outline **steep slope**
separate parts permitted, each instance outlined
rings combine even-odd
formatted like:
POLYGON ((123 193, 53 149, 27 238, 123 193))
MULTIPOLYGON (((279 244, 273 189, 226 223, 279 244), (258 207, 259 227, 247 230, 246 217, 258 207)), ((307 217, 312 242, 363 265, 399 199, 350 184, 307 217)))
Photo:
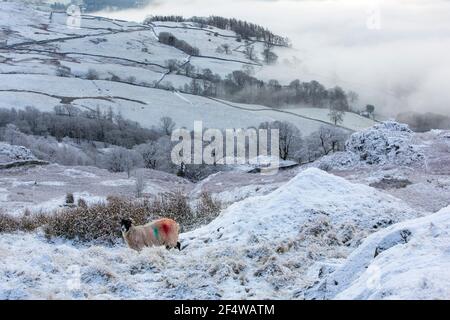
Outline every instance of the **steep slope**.
POLYGON ((419 214, 398 200, 366 186, 354 184, 316 169, 308 169, 275 191, 265 196, 250 198, 232 205, 210 224, 180 236, 184 249, 180 252, 170 251, 160 248, 149 248, 139 253, 120 247, 83 246, 60 240, 47 242, 42 236, 26 234, 4 235, 0 238, 0 273, 6 275, 0 285, 0 297, 12 299, 27 298, 137 298, 178 299, 249 298, 253 299, 274 298, 301 298, 305 289, 316 281, 320 275, 332 270, 348 256, 366 235, 391 223, 413 217, 419 214))

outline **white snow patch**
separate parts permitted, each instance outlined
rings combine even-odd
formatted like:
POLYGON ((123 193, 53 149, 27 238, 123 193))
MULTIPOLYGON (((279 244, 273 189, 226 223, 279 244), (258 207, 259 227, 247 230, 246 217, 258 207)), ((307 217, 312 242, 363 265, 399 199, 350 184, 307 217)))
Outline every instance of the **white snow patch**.
POLYGON ((135 179, 119 179, 115 180, 107 180, 100 182, 100 185, 107 186, 117 187, 122 186, 133 186, 135 183, 135 179))
POLYGON ((7 143, 1 142, 0 143, 0 163, 8 163, 16 161, 33 160, 37 159, 36 158, 29 149, 26 148, 22 146, 11 145, 7 143))
POLYGON ((0 202, 4 202, 8 201, 8 194, 9 194, 8 190, 4 188, 0 188, 0 202))
POLYGON ((448 271, 450 267, 450 206, 437 213, 420 218, 402 222, 374 234, 367 238, 364 242, 347 260, 339 269, 327 277, 306 296, 310 298, 363 299, 450 299, 450 275, 448 271))
POLYGON ((224 204, 230 204, 244 199, 253 196, 266 194, 280 186, 272 183, 267 185, 252 185, 237 187, 231 190, 227 190, 222 192, 213 194, 213 198, 214 198, 224 204))
POLYGON ((70 168, 72 169, 68 169, 64 170, 63 174, 72 178, 93 178, 97 177, 95 174, 81 170, 70 168))

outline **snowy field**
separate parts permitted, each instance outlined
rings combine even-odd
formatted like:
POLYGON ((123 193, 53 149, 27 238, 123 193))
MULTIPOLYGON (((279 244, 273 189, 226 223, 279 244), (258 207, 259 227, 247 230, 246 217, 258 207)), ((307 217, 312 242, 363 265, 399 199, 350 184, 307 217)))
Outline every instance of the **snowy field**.
MULTIPOLYGON (((220 128, 230 128, 256 126, 265 121, 286 120, 296 124, 305 136, 330 122, 327 109, 308 109, 298 108, 278 111, 267 107, 235 104, 159 89, 172 86, 176 89, 190 83, 191 78, 168 71, 166 61, 174 58, 180 66, 188 61, 201 70, 208 68, 223 77, 236 70, 241 70, 250 63, 243 53, 244 48, 252 43, 236 42, 237 35, 233 32, 214 28, 199 29, 188 24, 158 23, 149 26, 99 17, 83 16, 80 29, 68 28, 66 24, 67 15, 36 10, 29 6, 11 2, 1 2, 0 7, 0 34, 7 34, 7 43, 0 47, 0 108, 22 108, 33 106, 43 111, 48 111, 63 103, 94 110, 98 107, 106 110, 110 107, 125 117, 138 122, 147 127, 158 124, 160 117, 171 116, 179 127, 193 128, 194 120, 202 120, 207 127, 220 128), (168 29, 178 37, 199 46, 201 56, 191 57, 176 48, 159 43, 155 35, 168 29), (226 44, 230 45, 230 54, 216 52, 217 47, 226 44), (85 79, 91 69, 95 72, 95 80, 85 79)), ((351 130, 357 130, 371 126, 373 121, 347 112, 342 126, 351 130)), ((259 55, 263 45, 259 43, 254 43, 259 55)))
POLYGON ((233 299, 301 298, 306 288, 318 280, 321 267, 337 265, 345 259, 364 237, 375 231, 374 226, 395 222, 416 217, 420 214, 395 198, 366 186, 351 183, 316 169, 310 169, 299 174, 283 186, 266 196, 254 197, 232 205, 210 224, 181 236, 181 241, 185 247, 181 252, 170 251, 160 248, 150 248, 138 253, 122 247, 83 246, 64 241, 49 242, 39 235, 17 234, 0 236, 0 272, 6 275, 0 286, 0 297, 6 299, 53 298, 99 299, 138 298, 169 299, 218 298, 233 299), (317 233, 324 232, 321 240, 317 233))
MULTIPOLYGON (((104 201, 110 195, 133 197, 135 193, 135 177, 127 178, 127 173, 111 173, 105 170, 94 167, 68 167, 52 164, 47 166, 25 167, 4 170, 0 171, 0 206, 3 212, 13 215, 22 215, 26 209, 32 212, 50 212, 64 207, 66 194, 73 193, 75 198, 75 203, 81 198, 91 204, 104 201)), ((160 171, 150 170, 142 170, 145 180, 144 194, 149 197, 162 193, 173 191, 189 192, 193 185, 186 180, 160 171)))

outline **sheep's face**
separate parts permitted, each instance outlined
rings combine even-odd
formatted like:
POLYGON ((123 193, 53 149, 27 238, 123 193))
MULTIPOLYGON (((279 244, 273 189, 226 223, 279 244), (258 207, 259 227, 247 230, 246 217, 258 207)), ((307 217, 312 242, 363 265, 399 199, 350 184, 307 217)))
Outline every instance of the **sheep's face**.
POLYGON ((130 219, 122 219, 121 222, 121 230, 123 233, 128 232, 128 231, 132 225, 132 220, 130 219))

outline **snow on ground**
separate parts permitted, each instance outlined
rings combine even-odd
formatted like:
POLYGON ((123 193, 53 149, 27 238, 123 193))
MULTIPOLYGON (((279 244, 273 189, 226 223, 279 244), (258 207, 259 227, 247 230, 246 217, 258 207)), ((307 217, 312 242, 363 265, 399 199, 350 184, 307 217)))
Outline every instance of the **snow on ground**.
POLYGON ((36 158, 29 149, 26 148, 21 146, 11 145, 7 143, 1 142, 0 143, 0 164, 5 163, 9 163, 19 161, 32 160, 36 160, 36 158))
POLYGON ((305 136, 317 130, 322 126, 328 124, 289 114, 265 107, 263 111, 258 109, 262 106, 248 106, 244 108, 238 104, 223 103, 219 100, 209 99, 204 97, 157 89, 137 86, 116 82, 100 80, 90 81, 77 78, 63 78, 54 76, 38 75, 0 75, 0 82, 4 83, 2 90, 11 90, 0 93, 0 102, 6 95, 8 103, 0 103, 0 106, 22 109, 31 105, 38 107, 42 105, 45 111, 53 110, 54 107, 61 104, 61 99, 73 100, 73 105, 83 108, 94 110, 98 107, 106 111, 110 106, 114 112, 120 112, 126 118, 138 122, 145 127, 158 126, 161 116, 169 116, 176 122, 177 126, 192 129, 195 121, 203 121, 204 128, 247 128, 251 126, 257 126, 262 122, 278 120, 286 120, 296 125, 305 136), (33 104, 25 99, 14 100, 11 92, 15 90, 30 92, 35 96, 38 92, 48 103, 33 104))
POLYGON ((353 134, 347 143, 345 152, 341 152, 322 158, 311 166, 322 168, 351 181, 365 184, 375 187, 403 200, 413 207, 429 212, 436 212, 442 208, 450 205, 450 136, 449 131, 432 131, 424 133, 413 133, 404 125, 393 122, 387 122, 375 126, 367 130, 353 134))
POLYGON ((49 241, 39 234, 13 234, 0 236, 0 272, 4 279, 0 284, 0 298, 7 299, 51 298, 88 299, 148 298, 159 299, 235 299, 298 298, 319 276, 310 270, 316 270, 317 263, 340 264, 365 235, 374 231, 374 226, 382 227, 387 224, 418 216, 416 212, 398 200, 366 186, 354 184, 316 169, 308 169, 275 191, 265 196, 252 197, 232 205, 210 224, 193 231, 181 235, 182 251, 167 251, 162 248, 149 248, 138 253, 119 245, 112 247, 81 245, 61 240, 49 241))
POLYGON ((5 188, 0 188, 0 202, 6 202, 8 199, 8 193, 9 193, 7 189, 5 188))
MULTIPOLYGON (((262 121, 285 120, 295 123, 305 135, 317 130, 321 126, 328 123, 326 110, 292 109, 292 113, 281 112, 265 107, 228 104, 201 97, 183 94, 175 95, 170 91, 147 88, 158 84, 159 88, 169 87, 170 82, 177 90, 192 79, 172 73, 167 74, 166 61, 175 58, 181 65, 189 58, 185 53, 173 47, 159 43, 151 26, 83 15, 80 29, 68 28, 66 24, 67 16, 63 13, 54 13, 50 18, 50 12, 35 10, 30 6, 18 3, 0 2, 0 35, 5 34, 8 40, 6 44, 0 43, 0 84, 0 107, 22 109, 31 105, 43 111, 49 111, 62 103, 68 103, 81 108, 94 109, 98 106, 107 110, 111 108, 125 117, 138 122, 145 127, 157 125, 161 116, 171 116, 179 127, 192 128, 194 120, 202 120, 205 126, 212 128, 245 128, 259 125, 262 121), (84 77, 90 68, 95 70, 100 80, 94 81, 73 77, 84 77), (115 75, 122 81, 132 82, 136 85, 132 85, 110 80, 115 75), (304 119, 303 112, 321 121, 304 119)), ((167 22, 168 26, 178 28, 157 27, 157 31, 169 30, 200 47, 209 57, 190 57, 191 64, 201 69, 208 68, 224 77, 231 72, 242 69, 248 62, 242 52, 246 44, 237 42, 235 32, 215 28, 199 29, 190 24, 180 24, 167 22), (222 44, 232 44, 232 55, 215 53, 216 47, 222 44)), ((350 113, 343 124, 351 130, 369 126, 368 120, 350 113)), ((258 52, 262 49, 261 44, 255 43, 258 52)))
POLYGON ((250 197, 263 195, 269 193, 273 191, 280 186, 276 184, 269 184, 267 185, 252 185, 237 187, 233 189, 213 194, 213 197, 218 200, 225 205, 234 203, 250 197))
MULTIPOLYGON (((94 203, 98 201, 103 201, 110 195, 130 197, 135 197, 135 181, 134 177, 128 178, 126 173, 111 173, 106 170, 93 167, 71 167, 52 164, 46 166, 24 167, 0 170, 0 205, 5 213, 13 215, 22 215, 26 209, 34 212, 41 211, 51 211, 64 205, 66 193, 74 193, 76 203, 82 197, 87 203, 94 203)), ((170 174, 153 170, 142 170, 145 186, 144 195, 149 197, 162 193, 177 190, 187 192, 191 190, 192 184, 188 181, 170 174)))
POLYGON ((181 23, 174 28, 174 24, 171 24, 170 27, 164 27, 161 23, 156 27, 154 28, 157 35, 161 32, 170 32, 177 38, 185 41, 195 47, 199 48, 201 55, 210 56, 226 59, 231 59, 238 60, 250 63, 255 63, 248 59, 243 53, 234 51, 236 48, 241 46, 242 44, 236 40, 237 35, 233 32, 229 32, 235 37, 224 37, 219 34, 225 31, 215 28, 212 30, 192 29, 188 29, 182 26, 181 23), (230 53, 221 52, 216 52, 217 48, 223 45, 228 45, 230 53))
POLYGON ((364 299, 410 299, 421 300, 450 299, 450 275, 448 271, 450 267, 450 207, 446 207, 437 213, 420 218, 402 222, 369 236, 364 242, 347 260, 342 266, 333 273, 324 278, 318 285, 307 294, 307 298, 364 299))
POLYGON ((414 139, 415 135, 405 124, 401 124, 393 121, 387 121, 376 125, 366 130, 354 133, 346 143, 345 152, 339 152, 323 158, 318 162, 320 166, 325 166, 331 169, 344 169, 364 165, 374 165, 419 166, 423 166, 425 157, 414 139))

